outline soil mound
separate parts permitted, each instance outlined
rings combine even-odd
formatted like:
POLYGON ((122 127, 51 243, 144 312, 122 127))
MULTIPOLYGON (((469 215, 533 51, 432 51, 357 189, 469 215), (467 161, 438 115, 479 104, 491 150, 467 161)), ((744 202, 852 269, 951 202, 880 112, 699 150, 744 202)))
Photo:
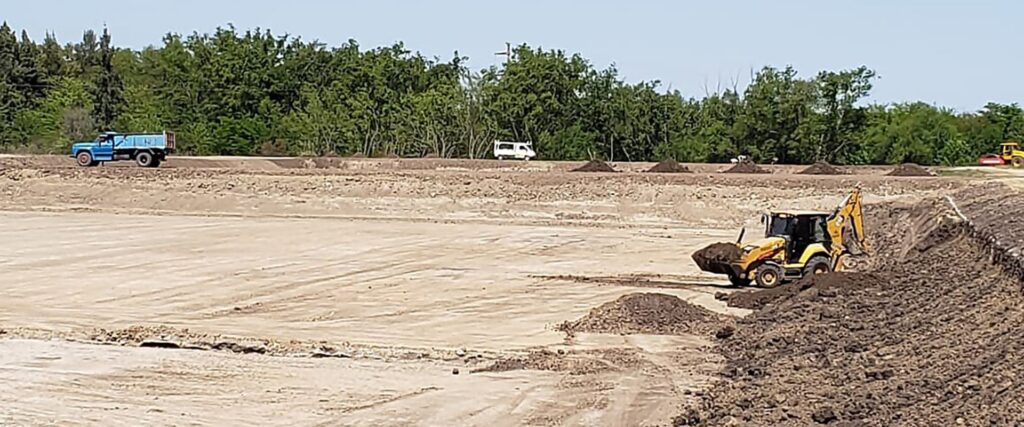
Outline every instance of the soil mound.
POLYGON ((889 176, 920 177, 935 176, 935 174, 927 169, 916 164, 910 163, 902 164, 886 175, 889 176))
POLYGON ((770 172, 760 167, 752 161, 748 160, 743 161, 739 162, 731 168, 723 172, 724 173, 754 174, 766 174, 770 172))
POLYGON ((826 162, 817 162, 800 172, 798 174, 811 175, 840 175, 844 173, 839 169, 826 162))
POLYGON ((739 292, 728 295, 727 300, 729 306, 733 307, 759 310, 772 303, 780 303, 806 292, 811 296, 822 295, 835 295, 839 289, 858 289, 882 279, 880 275, 867 273, 843 272, 837 272, 832 274, 807 276, 800 280, 774 288, 745 292, 739 292))
POLYGON ((605 162, 600 160, 591 160, 582 166, 572 170, 574 172, 615 172, 617 171, 605 162))
POLYGON ((732 297, 729 302, 761 308, 738 322, 731 334, 721 334, 718 350, 727 361, 720 381, 701 398, 701 404, 674 420, 676 425, 1019 425, 1024 424, 1024 296, 1020 291, 1022 276, 992 263, 999 260, 988 234, 989 213, 997 212, 1003 217, 1024 215, 1024 206, 1016 206, 1002 188, 1003 197, 958 204, 959 210, 942 198, 917 205, 866 211, 876 249, 871 273, 835 273, 812 277, 789 286, 732 297), (879 224, 870 221, 880 214, 879 224))
POLYGON ((674 159, 667 159, 660 162, 656 165, 649 169, 647 172, 652 173, 689 173, 691 172, 687 167, 680 164, 674 159))
POLYGON ((722 327, 726 320, 721 316, 704 308, 693 305, 675 296, 655 293, 639 293, 627 295, 593 309, 585 316, 577 321, 561 323, 557 329, 568 333, 583 332, 627 334, 654 334, 663 335, 696 334, 710 334, 722 327))
POLYGON ((722 269, 732 262, 739 260, 743 254, 742 249, 735 244, 729 243, 716 243, 695 252, 691 257, 702 270, 724 274, 730 271, 722 269))
POLYGON ((643 357, 636 350, 616 348, 576 352, 552 351, 545 349, 531 352, 525 355, 500 359, 485 367, 473 370, 472 372, 503 372, 521 370, 531 370, 565 372, 571 375, 586 375, 624 368, 637 367, 644 363, 643 357))

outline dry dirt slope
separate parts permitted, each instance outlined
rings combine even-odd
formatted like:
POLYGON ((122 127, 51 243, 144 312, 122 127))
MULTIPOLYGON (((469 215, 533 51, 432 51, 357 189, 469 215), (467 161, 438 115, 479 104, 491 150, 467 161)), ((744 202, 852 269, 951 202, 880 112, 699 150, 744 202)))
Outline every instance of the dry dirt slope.
POLYGON ((826 425, 1021 425, 1024 421, 1024 305, 1019 257, 998 255, 1006 249, 1019 253, 1023 237, 1004 234, 1006 218, 1019 218, 1024 212, 1011 198, 991 197, 1005 188, 985 188, 957 193, 954 198, 968 222, 942 198, 908 207, 879 206, 871 209, 877 260, 871 273, 849 273, 818 278, 795 286, 807 288, 801 292, 771 292, 775 300, 739 323, 736 333, 716 349, 728 360, 721 382, 706 395, 701 405, 676 418, 677 425, 826 425), (994 236, 1000 236, 1004 249, 995 252, 994 236))
POLYGON ((0 310, 0 402, 0 424, 87 423, 210 424, 487 425, 659 425, 679 412, 679 404, 700 394, 723 359, 707 350, 712 325, 721 317, 686 308, 689 302, 721 313, 729 311, 713 298, 722 279, 700 274, 687 255, 710 242, 733 239, 739 226, 766 208, 829 209, 858 182, 874 201, 940 195, 963 181, 943 178, 888 178, 876 174, 827 177, 774 174, 755 177, 693 167, 694 174, 650 174, 635 165, 615 164, 620 173, 572 174, 564 164, 437 161, 368 161, 286 166, 264 159, 230 159, 204 167, 178 166, 153 171, 126 166, 85 169, 29 162, 0 172, 0 239, 9 251, 0 253, 0 283, 8 284, 0 310), (584 317, 593 309, 639 291, 678 296, 657 298, 671 322, 696 317, 705 321, 664 329, 637 322, 627 329, 642 334, 578 333, 570 339, 552 326, 584 317), (135 347, 148 341, 159 346, 182 345, 211 351, 135 347), (52 338, 121 344, 113 346, 38 340, 52 338), (469 372, 504 360, 509 370, 469 372))

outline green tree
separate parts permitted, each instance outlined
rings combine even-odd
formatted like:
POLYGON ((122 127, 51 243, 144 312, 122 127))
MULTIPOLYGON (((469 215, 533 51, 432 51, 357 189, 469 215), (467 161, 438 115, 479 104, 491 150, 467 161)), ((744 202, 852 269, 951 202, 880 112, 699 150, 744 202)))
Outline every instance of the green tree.
POLYGON ((924 103, 896 104, 890 108, 878 107, 871 109, 867 127, 864 132, 863 138, 872 163, 914 163, 930 165, 935 164, 961 164, 970 160, 966 145, 957 128, 956 117, 950 110, 940 109, 924 103))
POLYGON ((95 121, 101 130, 113 130, 113 126, 123 108, 124 99, 123 94, 123 82, 113 67, 114 49, 111 45, 111 38, 108 30, 104 29, 100 42, 99 53, 99 70, 95 85, 94 101, 95 105, 94 114, 95 121))
POLYGON ((858 151, 856 136, 866 121, 865 108, 856 104, 869 94, 876 75, 874 71, 863 66, 856 69, 838 72, 820 72, 816 80, 819 94, 818 110, 820 114, 816 125, 821 135, 813 150, 814 160, 825 160, 840 163, 850 163, 858 151))
POLYGON ((814 109, 818 94, 816 85, 812 82, 797 79, 797 73, 791 66, 781 70, 767 66, 756 74, 744 94, 744 108, 738 120, 739 143, 746 148, 747 153, 759 161, 777 160, 784 163, 824 160, 824 153, 812 148, 815 144, 813 132, 808 129, 809 124, 814 122, 816 113, 814 109))

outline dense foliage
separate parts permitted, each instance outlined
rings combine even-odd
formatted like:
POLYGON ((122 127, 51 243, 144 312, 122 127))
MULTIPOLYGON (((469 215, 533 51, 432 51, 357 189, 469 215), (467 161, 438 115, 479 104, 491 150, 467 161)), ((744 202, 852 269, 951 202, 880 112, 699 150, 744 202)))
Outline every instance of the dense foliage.
POLYGON ((542 159, 656 160, 670 156, 682 161, 725 161, 742 153, 760 161, 803 163, 822 160, 845 164, 914 162, 925 164, 963 164, 997 148, 1003 140, 1024 138, 1024 111, 1017 105, 988 104, 978 112, 962 113, 926 104, 866 105, 876 73, 865 67, 802 78, 791 68, 761 68, 746 88, 714 91, 699 99, 660 89, 658 82, 625 83, 614 68, 598 69, 580 56, 519 46, 505 65, 472 72, 458 54, 446 61, 426 58, 399 45, 365 50, 353 40, 336 48, 260 30, 240 32, 230 27, 211 34, 167 35, 160 46, 137 51, 115 48, 106 30, 100 35, 88 30, 80 42, 62 45, 50 34, 39 44, 22 32, 20 37, 5 23, 0 29, 0 151, 63 152, 72 140, 91 139, 99 129, 132 132, 176 130, 181 151, 192 154, 269 155, 386 155, 484 158, 493 139, 534 141, 542 159))

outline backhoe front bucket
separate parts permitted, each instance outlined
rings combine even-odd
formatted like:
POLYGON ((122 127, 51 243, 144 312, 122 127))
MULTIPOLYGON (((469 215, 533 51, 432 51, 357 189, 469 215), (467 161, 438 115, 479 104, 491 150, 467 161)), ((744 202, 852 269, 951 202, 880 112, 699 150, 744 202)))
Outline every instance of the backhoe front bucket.
POLYGON ((743 251, 737 244, 731 243, 716 243, 695 252, 692 256, 692 258, 701 270, 713 273, 731 275, 739 275, 737 263, 743 255, 743 251))

